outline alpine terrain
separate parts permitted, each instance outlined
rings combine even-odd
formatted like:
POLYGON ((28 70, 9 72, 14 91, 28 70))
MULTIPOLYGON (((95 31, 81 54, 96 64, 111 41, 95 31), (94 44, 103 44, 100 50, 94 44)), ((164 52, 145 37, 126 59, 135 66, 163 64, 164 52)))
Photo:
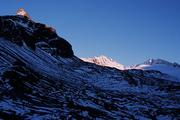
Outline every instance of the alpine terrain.
POLYGON ((0 97, 0 119, 14 120, 29 119, 34 120, 48 120, 71 119, 95 119, 99 120, 104 119, 110 120, 117 119, 127 120, 131 119, 138 120, 147 120, 151 119, 156 120, 160 120, 171 119, 176 120, 180 119, 180 82, 174 80, 175 78, 160 71, 148 69, 134 69, 120 70, 116 68, 102 66, 84 61, 75 56, 71 45, 68 41, 57 35, 56 30, 53 28, 41 23, 36 22, 26 15, 24 10, 15 15, 5 16, 0 16, 0 97))
POLYGON ((161 72, 169 75, 175 77, 175 79, 173 80, 178 81, 180 82, 180 65, 177 63, 173 63, 160 59, 150 59, 144 62, 144 63, 129 67, 132 69, 137 69, 150 70, 154 70, 161 71, 161 72))
POLYGON ((88 58, 80 58, 84 61, 96 64, 101 66, 105 66, 113 68, 116 68, 120 70, 128 70, 133 69, 148 70, 152 70, 159 71, 165 74, 167 74, 172 77, 174 77, 173 81, 177 81, 180 82, 180 65, 177 63, 176 62, 172 63, 162 59, 149 59, 143 63, 131 66, 125 66, 115 61, 114 60, 103 55, 102 55, 98 57, 88 58))

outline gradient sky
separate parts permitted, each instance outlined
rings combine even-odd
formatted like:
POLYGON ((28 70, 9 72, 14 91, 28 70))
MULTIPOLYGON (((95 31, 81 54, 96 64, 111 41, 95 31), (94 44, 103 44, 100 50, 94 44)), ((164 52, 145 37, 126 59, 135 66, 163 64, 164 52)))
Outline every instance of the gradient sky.
POLYGON ((55 28, 60 36, 68 40, 72 44, 75 54, 79 57, 90 57, 95 56, 104 55, 108 56, 121 63, 127 65, 131 65, 141 63, 150 58, 161 58, 169 61, 176 62, 180 63, 180 0, 1 0, 0 7, 0 15, 6 15, 15 14, 18 8, 22 7, 29 13, 33 20, 44 23, 55 28))

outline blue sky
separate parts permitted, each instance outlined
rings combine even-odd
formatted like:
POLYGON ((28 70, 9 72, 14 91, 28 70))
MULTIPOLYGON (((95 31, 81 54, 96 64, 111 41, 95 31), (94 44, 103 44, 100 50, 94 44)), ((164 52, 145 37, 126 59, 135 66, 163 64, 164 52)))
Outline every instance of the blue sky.
POLYGON ((0 9, 0 15, 15 14, 18 8, 22 7, 29 13, 33 20, 44 23, 51 26, 55 28, 60 36, 68 40, 72 44, 75 54, 79 57, 90 57, 94 56, 105 55, 110 57, 121 63, 126 65, 130 65, 140 63, 150 58, 160 58, 165 59, 169 61, 176 62, 180 63, 180 0, 1 0, 0 9))

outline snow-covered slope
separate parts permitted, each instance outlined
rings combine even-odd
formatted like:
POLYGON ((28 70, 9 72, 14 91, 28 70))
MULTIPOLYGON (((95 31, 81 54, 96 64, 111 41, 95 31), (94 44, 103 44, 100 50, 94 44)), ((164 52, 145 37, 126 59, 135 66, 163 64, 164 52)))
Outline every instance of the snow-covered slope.
POLYGON ((124 70, 124 65, 123 65, 119 63, 118 63, 110 58, 107 57, 103 55, 100 55, 102 56, 91 58, 81 58, 83 61, 88 62, 94 63, 98 65, 104 66, 118 68, 116 69, 124 70))
POLYGON ((160 59, 150 59, 145 62, 141 64, 135 65, 137 66, 132 66, 131 69, 135 69, 150 70, 156 70, 169 75, 175 77, 180 80, 180 65, 176 63, 171 63, 167 61, 160 59))
POLYGON ((110 120, 121 119, 125 120, 132 119, 144 120, 145 119, 156 119, 160 120, 169 119, 180 119, 180 89, 180 83, 171 80, 174 78, 160 72, 151 70, 144 71, 142 70, 120 70, 108 67, 100 66, 93 63, 85 62, 75 56, 72 49, 71 44, 64 39, 58 36, 54 30, 46 25, 39 23, 37 23, 26 17, 18 15, 19 16, 6 16, 0 17, 0 97, 0 119, 14 120, 27 119, 37 120, 48 119, 52 120, 67 119, 105 119, 110 120))

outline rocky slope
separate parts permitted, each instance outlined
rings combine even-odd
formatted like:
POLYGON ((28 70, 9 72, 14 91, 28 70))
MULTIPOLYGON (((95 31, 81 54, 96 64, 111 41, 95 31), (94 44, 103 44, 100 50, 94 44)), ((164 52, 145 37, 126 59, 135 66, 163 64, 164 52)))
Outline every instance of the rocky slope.
POLYGON ((128 119, 135 119, 139 120, 150 119, 180 119, 180 83, 171 80, 174 78, 160 72, 149 70, 145 71, 141 70, 126 70, 122 71, 115 68, 105 67, 83 61, 74 55, 71 45, 64 39, 58 36, 53 28, 48 27, 42 23, 37 23, 26 17, 21 15, 14 16, 1 16, 0 19, 0 96, 0 119, 46 119, 52 119, 56 120, 63 119, 128 119))

